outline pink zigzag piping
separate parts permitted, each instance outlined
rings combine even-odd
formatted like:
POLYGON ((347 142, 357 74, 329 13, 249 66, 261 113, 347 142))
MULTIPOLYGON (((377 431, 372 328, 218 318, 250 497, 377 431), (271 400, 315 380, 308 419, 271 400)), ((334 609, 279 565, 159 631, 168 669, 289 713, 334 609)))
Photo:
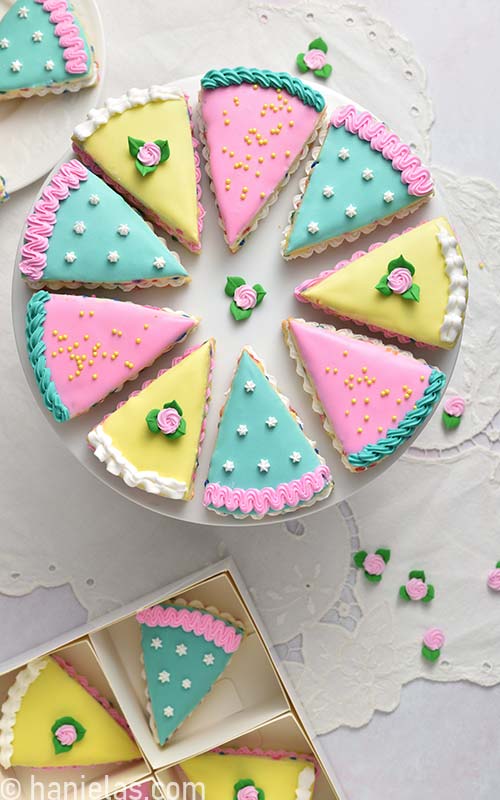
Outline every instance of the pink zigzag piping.
POLYGON ((47 258, 45 254, 49 247, 49 238, 52 234, 56 219, 56 214, 60 206, 60 202, 68 197, 71 190, 78 190, 81 182, 87 180, 88 171, 79 161, 74 159, 62 165, 45 188, 40 199, 36 202, 32 212, 28 217, 23 246, 21 252, 22 256, 19 267, 21 272, 32 280, 39 280, 43 275, 46 265, 47 258))
POLYGON ((331 474, 327 464, 320 464, 314 471, 306 473, 299 478, 286 483, 280 484, 276 487, 265 487, 261 489, 250 488, 245 490, 238 488, 232 488, 215 483, 206 484, 203 502, 205 506, 211 505, 217 508, 225 507, 231 512, 238 510, 246 514, 255 511, 259 514, 266 514, 269 510, 280 511, 287 505, 293 507, 312 498, 316 493, 320 492, 331 479, 331 474))
POLYGON ((234 748, 224 747, 214 748, 211 752, 224 755, 244 755, 270 758, 274 760, 290 759, 307 761, 314 766, 316 778, 319 773, 319 766, 313 755, 309 754, 300 754, 293 752, 282 750, 264 750, 260 748, 251 749, 247 746, 243 746, 239 748, 234 748))
POLYGON ((221 619, 217 619, 208 613, 203 613, 198 610, 186 608, 178 609, 171 606, 165 607, 157 605, 137 613, 136 617, 139 622, 150 627, 160 627, 181 628, 187 633, 193 632, 197 636, 201 636, 208 642, 214 642, 216 646, 221 647, 225 653, 230 654, 237 651, 243 638, 243 633, 237 633, 234 627, 228 625, 221 619))
POLYGON ((408 185, 408 193, 415 196, 425 196, 433 190, 433 182, 429 170, 423 166, 421 160, 411 151, 410 147, 402 142, 396 134, 388 130, 384 124, 375 119, 367 112, 358 112, 354 106, 350 104, 335 110, 330 122, 339 129, 343 124, 348 132, 356 134, 359 138, 370 142, 371 148, 381 153, 387 159, 392 161, 393 167, 401 172, 401 180, 408 185))
POLYGON ((43 10, 50 13, 49 21, 55 25, 54 32, 58 38, 60 47, 64 48, 63 57, 66 62, 65 69, 68 74, 77 75, 86 73, 88 69, 88 58, 80 31, 76 24, 73 13, 69 10, 67 0, 34 0, 43 6, 43 10))

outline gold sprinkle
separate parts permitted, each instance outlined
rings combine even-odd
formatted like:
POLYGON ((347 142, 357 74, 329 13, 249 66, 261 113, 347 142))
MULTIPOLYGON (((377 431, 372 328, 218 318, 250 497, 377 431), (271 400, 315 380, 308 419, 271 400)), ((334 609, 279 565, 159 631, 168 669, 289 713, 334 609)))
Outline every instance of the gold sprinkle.
POLYGON ((231 150, 229 153, 230 158, 231 157, 234 157, 234 151, 231 150))
POLYGON ((149 329, 149 324, 145 323, 144 325, 144 329, 146 330, 149 329))
POLYGON ((101 358, 106 358, 107 356, 107 352, 105 351, 103 351, 101 355, 103 357, 101 358))
POLYGON ((68 378, 71 382, 74 378, 74 375, 73 374, 69 374, 68 377, 68 378))
POLYGON ((285 152, 285 156, 288 157, 290 156, 290 150, 286 150, 285 152))
POLYGON ((274 159, 276 158, 276 153, 274 152, 271 153, 271 158, 274 159))
POLYGON ((58 337, 58 341, 63 341, 63 335, 59 335, 58 337))
POLYGON ((222 148, 222 153, 226 153, 227 152, 227 148, 228 147, 224 146, 222 148))
POLYGON ((222 113, 224 116, 227 115, 228 111, 227 113, 227 110, 223 110, 222 113))
POLYGON ((409 399, 411 395, 409 395, 411 394, 407 392, 406 394, 405 392, 405 396, 404 394, 405 399, 409 399))
POLYGON ((287 112, 291 113, 290 112, 292 111, 292 107, 293 106, 289 105, 287 107, 287 112))
POLYGON ((253 84, 252 88, 254 89, 252 90, 256 90, 258 89, 258 85, 257 84, 253 84))
POLYGON ((262 199, 265 198, 266 195, 265 192, 260 192, 260 196, 262 199))
POLYGON ((364 373, 368 372, 367 371, 367 367, 365 366, 363 366, 361 370, 364 373))
POLYGON ((70 352, 71 352, 73 348, 72 347, 70 344, 67 348, 67 351, 70 352))
POLYGON ((360 434, 363 432, 363 429, 360 427, 357 428, 357 433, 360 434))
POLYGON ((263 163, 264 159, 264 158, 265 157, 262 156, 258 157, 258 159, 259 163, 263 163))
POLYGON ((357 379, 357 383, 360 384, 362 383, 362 378, 358 377, 357 379))
MULTIPOLYGON (((122 336, 122 332, 123 331, 119 330, 117 332, 118 337, 121 337, 122 336)), ((99 348, 100 348, 100 344, 99 342, 96 346, 99 348)))
POLYGON ((111 331, 113 335, 117 334, 117 330, 116 328, 112 328, 112 331, 111 331))
POLYGON ((89 366, 92 366, 94 364, 94 360, 93 359, 89 359, 89 366))
POLYGON ((251 154, 247 154, 246 156, 246 160, 250 161, 252 157, 251 154))
POLYGON ((343 351, 343 355, 345 358, 348 354, 348 351, 346 350, 343 351))
POLYGON ((382 426, 378 426, 377 430, 380 434, 383 430, 382 426))
POLYGON ((354 374, 350 373, 352 374, 348 374, 350 375, 348 376, 350 380, 353 380, 354 378, 354 374))
POLYGON ((338 372, 338 368, 335 367, 333 370, 334 374, 337 374, 338 372))
POLYGON ((370 398, 365 396, 364 401, 365 404, 369 404, 370 402, 370 398))
POLYGON ((370 418, 368 414, 364 415, 364 421, 368 421, 370 418))
POLYGON ((282 93, 278 93, 277 95, 277 99, 280 100, 282 100, 282 93))
POLYGON ((420 375, 420 381, 424 382, 423 381, 425 380, 425 376, 424 375, 420 375))
POLYGON ((345 410, 345 416, 349 416, 350 414, 350 410, 346 409, 348 410, 345 410))
POLYGON ((89 312, 89 316, 92 317, 93 317, 95 312, 92 310, 90 311, 89 312))
POLYGON ((240 197, 241 200, 245 200, 246 199, 246 195, 245 194, 241 194, 240 197))
POLYGON ((262 110, 261 109, 260 115, 263 117, 267 116, 266 115, 266 111, 262 110))
POLYGON ((258 169, 255 173, 256 178, 257 177, 260 177, 261 173, 258 169))
POLYGON ((84 337, 83 337, 85 341, 88 341, 89 337, 89 334, 84 334, 84 337))
POLYGON ((86 354, 81 355, 83 356, 77 356, 77 360, 81 361, 85 361, 87 358, 86 354))
POLYGON ((283 123, 281 122, 279 122, 277 127, 281 130, 283 126, 283 123))
POLYGON ((330 372, 330 367, 328 366, 325 367, 325 372, 328 373, 330 372))
POLYGON ((266 103, 263 104, 263 109, 267 109, 268 108, 268 104, 266 103))
POLYGON ((226 126, 230 125, 230 121, 227 117, 224 121, 224 123, 226 126))
POLYGON ((56 357, 57 355, 57 351, 52 351, 52 357, 56 357))
POLYGON ((396 401, 397 404, 400 405, 402 401, 401 398, 397 398, 396 401))
POLYGON ((351 402, 354 406, 357 402, 357 399, 356 398, 352 398, 351 401, 351 402))
POLYGON ((242 189, 242 193, 246 193, 248 192, 248 188, 247 186, 243 186, 242 189))
POLYGON ((58 332, 58 330, 54 329, 52 332, 53 337, 54 336, 57 336, 58 332))
POLYGON ((344 379, 344 384, 347 386, 349 384, 349 380, 347 379, 348 378, 344 379))
POLYGON ((243 167, 244 171, 248 171, 249 170, 249 166, 248 164, 244 164, 243 167))
POLYGON ((231 187, 229 186, 231 185, 226 185, 225 188, 226 191, 229 191, 231 187))
POLYGON ((63 353, 64 352, 64 348, 63 347, 59 347, 58 350, 59 353, 63 353))
POLYGON ((289 121, 289 126, 292 127, 294 126, 294 121, 292 120, 289 121))
POLYGON ((77 378, 81 374, 80 370, 76 370, 75 374, 77 378))
POLYGON ((97 373, 93 373, 92 376, 92 380, 97 380, 98 376, 97 373))
POLYGON ((85 313, 83 310, 80 310, 79 315, 81 317, 83 317, 85 313))
POLYGON ((395 421, 397 420, 397 416, 396 415, 392 415, 391 419, 393 420, 391 421, 395 421))
POLYGON ((234 96, 233 101, 234 103, 238 103, 239 101, 239 100, 238 96, 234 96))

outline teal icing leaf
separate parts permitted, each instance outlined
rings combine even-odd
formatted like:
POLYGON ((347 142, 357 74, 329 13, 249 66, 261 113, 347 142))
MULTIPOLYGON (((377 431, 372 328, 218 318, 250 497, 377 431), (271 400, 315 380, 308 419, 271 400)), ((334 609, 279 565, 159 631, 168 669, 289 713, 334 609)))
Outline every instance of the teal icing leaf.
POLYGON ((388 296, 392 294, 392 291, 388 285, 388 277, 385 273, 380 279, 375 288, 378 291, 384 296, 388 296))
POLYGON ((142 140, 129 136, 128 139, 129 153, 135 158, 136 158, 140 148, 146 143, 142 140))
POLYGON ((161 154, 159 163, 163 163, 169 158, 170 154, 170 149, 168 140, 164 140, 158 139, 160 140, 154 140, 155 143, 160 149, 161 154))
POLYGON ((380 548, 375 551, 375 553, 381 556, 386 564, 389 562, 391 556, 391 552, 389 548, 380 548))
POLYGON ((440 655, 440 649, 434 650, 429 649, 425 644, 422 647, 422 655, 428 660, 432 662, 436 661, 440 655))
POLYGON ((363 550, 360 550, 353 555, 353 561, 355 565, 359 568, 362 568, 367 555, 367 552, 363 550))
POLYGON ((224 291, 229 297, 233 297, 236 289, 246 283, 245 279, 239 276, 228 276, 226 282, 224 291))
POLYGON ((159 433, 159 427, 157 423, 157 417, 161 409, 151 409, 146 416, 146 422, 149 429, 152 433, 159 433))
POLYGON ((314 74, 315 76, 320 78, 327 79, 331 74, 333 70, 332 71, 332 66, 330 64, 326 64, 320 69, 314 70, 314 74))
POLYGON ((328 47, 325 41, 320 37, 318 37, 309 43, 308 50, 312 50, 315 49, 320 50, 326 54, 328 51, 328 47))
POLYGON ((401 253, 400 256, 390 261, 388 265, 387 269, 389 273, 398 268, 403 268, 408 270, 412 276, 415 274, 415 267, 410 262, 406 260, 401 253))
POLYGON ((309 68, 305 62, 304 57, 305 54, 302 52, 297 55, 296 62, 298 68, 300 72, 304 73, 308 71, 309 68))
POLYGON ((256 293, 257 296, 256 301, 256 305, 259 305, 267 294, 266 290, 261 286, 263 285, 256 283, 258 284, 254 284, 252 288, 253 288, 256 293))
POLYGON ((236 304, 234 300, 230 303, 230 309, 231 313, 236 321, 240 321, 246 319, 251 316, 252 309, 245 309, 239 308, 236 304))

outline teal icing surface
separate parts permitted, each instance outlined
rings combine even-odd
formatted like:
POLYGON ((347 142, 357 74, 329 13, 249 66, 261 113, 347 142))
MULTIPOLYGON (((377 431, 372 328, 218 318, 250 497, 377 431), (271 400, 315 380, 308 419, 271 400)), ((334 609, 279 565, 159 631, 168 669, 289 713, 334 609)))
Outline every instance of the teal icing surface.
POLYGON ((292 226, 285 253, 289 254, 299 249, 311 247, 367 225, 392 214, 413 203, 417 199, 408 193, 408 186, 401 181, 401 172, 393 168, 391 160, 386 159, 381 153, 372 149, 370 143, 347 131, 344 126, 337 128, 331 124, 317 161, 311 173, 300 205, 293 217, 292 226), (349 204, 357 208, 357 215, 350 218, 344 213, 349 204), (341 148, 348 148, 350 155, 345 161, 337 156, 341 148), (316 222, 320 228, 316 234, 308 233, 309 222, 316 222), (365 168, 372 169, 374 177, 370 180, 363 179, 362 173, 365 168), (383 198, 385 191, 394 192, 393 202, 386 203, 383 198), (323 195, 324 186, 331 186, 335 194, 329 198, 323 195))
POLYGON ((299 98, 303 103, 312 107, 319 112, 325 107, 325 101, 321 93, 304 84, 301 80, 285 72, 276 72, 255 68, 249 68, 240 66, 233 68, 224 68, 220 70, 210 70, 201 78, 201 86, 206 89, 214 89, 222 86, 239 85, 246 83, 257 84, 264 88, 284 89, 291 95, 299 98))
POLYGON ((446 375, 434 368, 429 377, 429 383, 424 392, 423 396, 416 402, 416 407, 407 413, 395 429, 388 429, 386 435, 375 444, 366 445, 360 452, 347 455, 349 463, 356 467, 368 467, 385 457, 392 454, 401 444, 414 434, 415 430, 426 418, 439 398, 446 381, 446 375))
POLYGON ((295 420, 291 415, 276 391, 246 350, 241 357, 221 419, 215 448, 211 460, 207 482, 240 489, 272 487, 298 479, 305 473, 314 471, 322 461, 295 420), (269 472, 260 472, 257 465, 261 459, 267 459, 270 463, 269 472), (247 424, 248 432, 244 437, 237 434, 239 424, 247 424), (294 450, 301 454, 301 462, 293 463, 289 457, 294 450), (226 472, 222 466, 228 460, 234 462, 234 471, 226 472), (277 427, 269 428, 266 424, 267 417, 276 417, 277 427), (248 380, 255 382, 254 392, 247 392, 244 387, 248 380))
MULTIPOLYGON (((60 47, 58 38, 54 32, 55 26, 49 21, 50 13, 44 10, 42 5, 32 0, 17 0, 0 21, 0 39, 9 39, 9 46, 3 50, 0 46, 0 93, 29 87, 48 86, 53 83, 82 80, 92 70, 92 55, 84 31, 75 15, 74 20, 83 41, 88 60, 88 69, 86 74, 73 75, 66 72, 63 54, 64 48, 60 47), (22 69, 18 72, 11 71, 11 63, 18 59, 22 64, 22 69), (27 7, 29 12, 27 18, 20 18, 17 13, 21 7, 27 7), (32 36, 35 31, 43 32, 43 39, 39 42, 33 42, 32 36), (45 63, 50 60, 54 61, 54 68, 50 71, 45 70, 45 63)), ((73 10, 69 3, 69 10, 73 10)))
POLYGON ((98 177, 89 171, 87 180, 80 183, 79 190, 71 189, 68 198, 61 201, 46 255, 47 261, 43 276, 46 281, 70 281, 92 283, 120 283, 179 276, 186 277, 187 273, 174 256, 162 243, 138 213, 131 208, 117 193, 98 177), (86 232, 79 234, 72 229, 76 222, 84 222, 86 232), (162 257, 166 263, 161 270, 152 265, 156 257, 162 257), (113 264, 108 260, 108 253, 115 251, 119 254, 119 260, 113 264), (118 226, 125 224, 129 229, 128 235, 122 236, 117 232, 118 226), (74 252, 77 259, 72 263, 67 263, 64 256, 68 252, 74 252), (99 203, 93 206, 89 201, 90 195, 98 195, 99 203))
POLYGON ((39 291, 32 296, 27 305, 25 328, 28 354, 42 398, 47 408, 58 422, 63 422, 69 420, 70 412, 62 402, 55 385, 51 378, 51 372, 47 365, 45 354, 46 348, 43 338, 46 315, 45 305, 50 299, 49 293, 45 291, 39 291))
MULTIPOLYGON (((199 636, 192 632, 186 633, 182 628, 152 627, 141 624, 141 638, 146 678, 151 705, 160 744, 164 744, 178 727, 200 703, 227 666, 232 656, 212 642, 207 642, 203 636, 199 636), (175 648, 180 645, 184 645, 187 651, 185 655, 178 655, 175 648), (170 680, 162 682, 158 676, 163 672, 167 672, 170 680), (206 664, 203 659, 206 655, 213 656, 213 664, 206 664), (161 639, 161 647, 156 648, 150 643, 156 639, 161 639), (173 711, 172 716, 165 716, 164 709, 170 707, 173 711), (190 688, 184 688, 181 683, 188 679, 191 683, 190 688)), ((226 621, 227 625, 240 632, 242 630, 226 621)), ((166 609, 169 604, 163 604, 166 609)))

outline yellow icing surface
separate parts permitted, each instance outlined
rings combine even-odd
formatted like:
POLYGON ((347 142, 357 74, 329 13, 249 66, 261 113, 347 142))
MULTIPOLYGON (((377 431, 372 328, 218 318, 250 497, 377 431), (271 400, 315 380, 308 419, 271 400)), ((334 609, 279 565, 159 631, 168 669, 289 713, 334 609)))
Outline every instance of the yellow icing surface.
POLYGON ((440 217, 422 225, 374 250, 303 292, 305 298, 356 320, 401 334, 432 345, 451 348, 455 344, 445 344, 440 339, 440 331, 448 301, 449 279, 445 271, 446 266, 437 237, 440 226, 454 235, 451 227, 445 218, 440 217), (387 269, 388 263, 402 254, 415 268, 414 282, 420 286, 420 302, 405 300, 395 294, 384 296, 374 288, 387 269))
POLYGON ((207 341, 193 352, 154 381, 137 395, 131 397, 102 423, 105 433, 111 437, 113 446, 139 471, 155 471, 163 478, 172 478, 187 485, 186 500, 188 498, 197 456, 200 434, 205 412, 207 386, 209 377, 213 342, 207 341), (173 400, 181 406, 187 427, 185 435, 171 440, 160 433, 152 433, 147 426, 146 417, 149 411, 173 400))
POLYGON ((139 202, 158 214, 169 227, 183 231, 185 238, 194 243, 199 243, 198 222, 198 204, 196 190, 196 176, 192 142, 192 135, 187 105, 183 98, 160 101, 151 101, 143 106, 137 106, 111 117, 108 122, 100 127, 86 140, 78 143, 109 176, 137 198, 139 202), (128 136, 146 141, 168 139, 171 156, 153 172, 142 177, 136 168, 135 160, 129 153, 128 136))
POLYGON ((279 760, 261 756, 208 753, 183 762, 180 766, 190 782, 205 784, 204 800, 234 800, 234 785, 239 781, 245 779, 253 780, 256 787, 262 789, 266 800, 296 800, 296 791, 298 786, 300 773, 306 768, 313 768, 312 764, 304 760, 285 758, 279 760))
POLYGON ((49 658, 46 666, 28 689, 21 702, 21 707, 17 713, 14 729, 12 764, 19 766, 44 767, 81 766, 134 760, 141 757, 136 746, 125 731, 95 699, 75 680, 68 675, 53 659, 49 658), (73 718, 87 729, 84 737, 73 745, 72 749, 63 753, 55 754, 51 729, 56 720, 65 716, 73 718))

